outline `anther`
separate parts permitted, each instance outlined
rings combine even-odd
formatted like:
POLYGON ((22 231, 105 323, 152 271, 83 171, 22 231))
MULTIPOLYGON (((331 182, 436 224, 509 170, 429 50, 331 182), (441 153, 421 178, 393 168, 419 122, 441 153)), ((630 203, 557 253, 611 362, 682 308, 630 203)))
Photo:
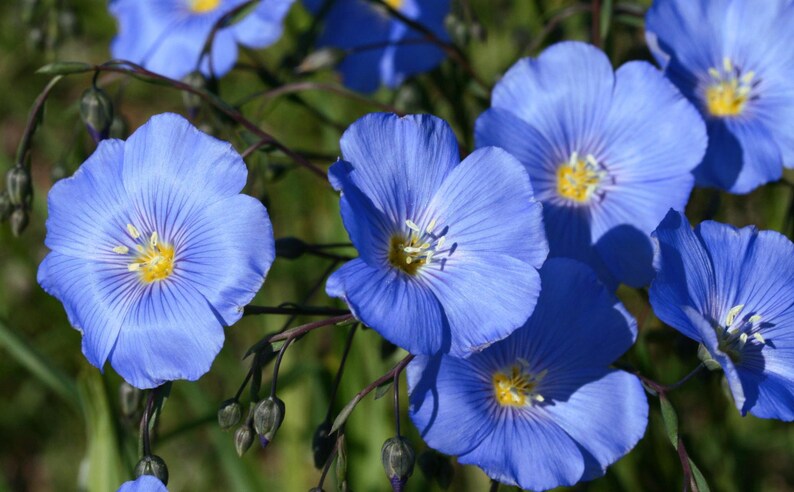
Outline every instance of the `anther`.
POLYGON ((127 224, 127 229, 130 235, 133 239, 138 239, 141 235, 139 231, 133 225, 129 224, 127 224))
POLYGON ((128 253, 129 252, 129 248, 125 246, 116 246, 118 247, 114 247, 112 251, 115 253, 123 255, 128 253))

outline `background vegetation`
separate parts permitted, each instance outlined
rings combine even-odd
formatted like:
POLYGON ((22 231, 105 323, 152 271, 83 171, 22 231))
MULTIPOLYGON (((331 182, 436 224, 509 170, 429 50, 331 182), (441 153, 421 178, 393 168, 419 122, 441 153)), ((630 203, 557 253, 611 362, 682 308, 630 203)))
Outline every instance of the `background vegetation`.
MULTIPOLYGON (((119 378, 109 366, 104 374, 89 366, 80 352, 80 334, 69 327, 63 307, 36 284, 36 268, 45 254, 46 193, 55 179, 71 174, 95 148, 79 120, 78 97, 91 84, 90 74, 68 77, 55 88, 33 147, 32 162, 35 196, 29 227, 20 238, 13 237, 7 223, 0 226, 0 414, 0 490, 112 490, 129 478, 137 457, 137 422, 122 417, 119 407, 119 378)), ((278 393, 286 403, 286 419, 274 442, 264 451, 255 446, 241 459, 236 456, 231 433, 220 432, 215 417, 218 404, 234 394, 250 366, 241 359, 248 347, 286 321, 282 316, 249 316, 227 331, 227 341, 211 372, 196 383, 176 382, 164 411, 154 449, 170 465, 170 491, 309 490, 320 477, 312 461, 311 436, 326 414, 332 385, 349 328, 332 327, 310 333, 286 352, 278 393)), ((251 95, 294 81, 338 82, 332 70, 299 76, 293 69, 308 51, 301 41, 313 20, 300 4, 288 16, 284 38, 268 50, 242 53, 240 68, 219 82, 223 99, 241 106, 246 115, 284 143, 325 167, 337 157, 340 133, 358 117, 386 103, 407 112, 431 112, 451 122, 466 152, 471 150, 473 121, 488 105, 487 95, 452 61, 394 91, 386 90, 358 99, 325 90, 308 90, 285 95, 251 95)), ((34 73, 37 68, 56 59, 103 63, 116 27, 102 0, 17 0, 0 2, 0 171, 11 167, 30 106, 49 78, 34 73)), ((794 491, 794 425, 739 416, 718 373, 702 374, 669 395, 679 417, 684 444, 714 491, 794 491)), ((544 46, 561 39, 591 40, 590 4, 559 0, 453 0, 457 21, 451 25, 454 38, 468 56, 475 71, 490 87, 517 58, 538 54, 544 46)), ((322 182, 277 152, 258 152, 247 159, 251 171, 248 191, 266 202, 278 237, 294 236, 314 244, 348 241, 338 214, 338 198, 322 182)), ((574 490, 615 491, 668 491, 682 488, 681 464, 665 433, 657 398, 648 396, 652 408, 647 436, 601 480, 576 486, 574 490)), ((751 224, 793 235, 794 176, 788 173, 784 181, 738 197, 707 190, 695 190, 688 212, 693 223, 711 217, 740 226, 751 224)), ((621 288, 620 295, 641 324, 640 338, 623 360, 657 382, 673 383, 697 365, 695 344, 659 322, 649 311, 646 292, 621 288)), ((389 490, 380 462, 380 446, 395 433, 391 395, 376 401, 370 396, 360 404, 347 422, 348 479, 353 491, 389 490)), ((332 261, 304 255, 293 260, 278 258, 255 304, 271 306, 308 299, 312 305, 333 305, 321 289, 311 294, 332 261)), ((132 131, 157 112, 186 112, 179 91, 107 73, 99 79, 116 101, 116 109, 132 131)), ((390 348, 372 330, 358 330, 333 409, 335 415, 355 393, 384 373, 405 354, 390 348)), ((615 3, 606 0, 599 31, 615 67, 629 59, 650 59, 644 43, 641 14, 651 1, 615 3)), ((249 146, 245 136, 205 107, 194 122, 242 150, 249 146)), ((455 466, 451 491, 487 490, 488 480, 477 468, 455 466)), ((440 490, 418 468, 407 490, 440 490)), ((427 449, 407 420, 403 387, 403 427, 420 453, 427 449)), ((325 490, 336 489, 333 469, 325 490)), ((263 388, 268 388, 270 369, 264 372, 263 388)))

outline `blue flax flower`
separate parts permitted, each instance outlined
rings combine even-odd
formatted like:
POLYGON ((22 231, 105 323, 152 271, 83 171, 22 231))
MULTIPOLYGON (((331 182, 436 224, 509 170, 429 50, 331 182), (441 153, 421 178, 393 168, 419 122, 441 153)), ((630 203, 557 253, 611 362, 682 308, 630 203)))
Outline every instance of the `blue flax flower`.
POLYGON ((746 193, 763 184, 781 178, 783 165, 794 168, 794 94, 791 83, 794 72, 794 28, 794 4, 789 0, 717 0, 703 1, 681 0, 655 0, 646 17, 646 37, 656 59, 683 94, 699 108, 707 123, 709 139, 708 149, 702 163, 695 171, 697 184, 719 188, 735 193, 746 193))
POLYGON ((704 221, 693 231, 684 215, 671 210, 654 234, 657 245, 655 256, 657 275, 650 289, 650 300, 656 314, 661 320, 701 344, 700 355, 704 360, 713 359, 723 368, 738 410, 744 415, 749 412, 756 416, 790 421, 794 420, 794 244, 781 234, 771 231, 759 231, 753 227, 738 228, 711 221, 704 221))
POLYGON ((246 181, 247 170, 239 154, 229 145, 198 131, 179 115, 165 114, 154 117, 126 140, 105 140, 72 177, 55 183, 49 194, 46 244, 51 250, 39 267, 38 280, 44 289, 62 302, 72 325, 83 333, 82 351, 90 363, 102 369, 107 359, 118 373, 133 386, 147 389, 175 379, 195 380, 208 371, 224 340, 224 328, 240 319, 243 308, 260 288, 274 256, 274 242, 267 212, 259 201, 239 193, 246 181))
POLYGON ((599 50, 584 43, 564 42, 550 47, 536 59, 521 59, 506 74, 493 90, 492 105, 476 122, 477 146, 490 145, 501 147, 516 156, 527 168, 538 200, 543 201, 544 219, 552 257, 568 257, 589 263, 610 286, 615 280, 635 286, 647 285, 652 277, 650 234, 671 207, 683 207, 687 202, 694 180, 691 172, 701 160, 706 146, 704 123, 695 109, 657 69, 644 62, 629 62, 614 73, 608 58, 599 50))
MULTIPOLYGON (((339 66, 344 84, 348 87, 363 92, 372 92, 382 84, 395 89, 407 76, 431 70, 444 59, 444 52, 421 34, 390 15, 387 10, 369 0, 328 0, 333 2, 325 17, 325 28, 318 40, 318 45, 334 47, 354 51, 343 59, 339 66)), ((387 4, 408 18, 425 26, 441 39, 447 39, 443 21, 450 9, 450 0, 384 0, 387 4)), ((306 0, 307 5, 316 12, 322 12, 323 0, 306 0)))
POLYGON ((441 119, 427 115, 402 117, 388 114, 370 114, 352 124, 340 141, 343 159, 332 166, 329 174, 334 187, 342 192, 340 206, 344 224, 359 255, 332 275, 327 284, 328 295, 344 298, 357 318, 395 344, 413 353, 428 354, 443 351, 462 357, 508 335, 524 323, 533 310, 540 287, 538 270, 548 254, 542 224, 540 203, 534 202, 529 178, 520 162, 499 148, 479 149, 460 163, 458 144, 451 128, 441 119))
POLYGON ((444 355, 417 358, 407 367, 411 418, 430 447, 445 453, 458 456, 458 463, 478 465, 491 477, 501 482, 533 490, 548 489, 598 477, 604 474, 605 468, 630 451, 643 435, 647 424, 648 406, 640 380, 626 372, 610 368, 610 364, 632 345, 636 336, 636 323, 587 266, 571 259, 551 259, 541 268, 542 290, 535 310, 526 324, 507 338, 466 359, 460 359, 444 355))
MULTIPOLYGON (((199 67, 199 57, 215 23, 224 15, 248 0, 111 0, 109 9, 119 22, 119 33, 110 46, 113 57, 138 63, 152 71, 168 77, 179 79, 198 68, 206 75, 210 75, 210 65, 206 56, 199 67)), ((213 73, 221 77, 231 70, 237 60, 238 44, 253 48, 262 48, 276 42, 283 32, 282 21, 295 0, 263 0, 244 19, 233 25, 219 29, 215 36, 211 52, 213 73)))
POLYGON ((168 492, 166 486, 156 477, 149 475, 143 475, 133 481, 128 481, 121 485, 117 492, 168 492))

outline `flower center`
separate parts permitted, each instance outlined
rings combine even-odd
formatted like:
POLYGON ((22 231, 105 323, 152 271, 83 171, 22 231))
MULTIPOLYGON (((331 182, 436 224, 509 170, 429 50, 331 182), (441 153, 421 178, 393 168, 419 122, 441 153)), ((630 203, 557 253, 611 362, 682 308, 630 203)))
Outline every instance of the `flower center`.
POLYGON ((743 74, 739 68, 735 66, 729 58, 724 58, 722 70, 715 68, 709 68, 709 74, 712 80, 705 92, 705 99, 707 110, 712 116, 723 117, 739 116, 742 112, 748 100, 752 99, 751 93, 753 88, 758 84, 753 71, 749 71, 743 74))
POLYGON ((573 152, 568 162, 560 165, 557 171, 557 189, 560 196, 577 203, 585 203, 589 201, 592 196, 600 191, 600 185, 603 179, 608 175, 592 154, 588 154, 584 160, 580 159, 578 152, 573 152))
POLYGON ((534 402, 543 402, 544 398, 535 391, 538 384, 547 374, 547 370, 542 371, 535 376, 525 371, 529 365, 524 359, 519 359, 510 369, 509 374, 505 372, 496 372, 493 376, 492 380, 495 398, 500 405, 507 406, 523 407, 534 402))
POLYGON ((147 284, 166 279, 173 273, 174 265, 174 250, 173 246, 159 241, 157 232, 153 232, 148 240, 142 238, 141 233, 133 225, 127 224, 127 230, 131 238, 136 242, 135 253, 131 253, 127 246, 116 246, 112 251, 121 255, 134 255, 133 259, 128 265, 128 272, 139 272, 141 280, 147 284))
POLYGON ((763 345, 766 341, 759 331, 762 317, 758 313, 748 317, 740 318, 739 316, 745 305, 737 305, 729 310, 724 321, 724 326, 718 325, 714 327, 718 340, 718 349, 729 356, 733 362, 739 362, 741 359, 741 355, 750 338, 763 345))
POLYGON ((206 13, 216 9, 219 5, 221 0, 193 0, 191 5, 190 10, 195 13, 206 13))
POLYGON ((400 9, 404 3, 405 0, 384 0, 384 3, 396 10, 400 9))
POLYGON ((406 220, 405 224, 410 231, 407 235, 401 234, 396 234, 391 237, 388 258, 390 264, 395 267, 411 275, 415 275, 421 266, 431 263, 435 254, 439 252, 444 245, 446 240, 445 236, 439 236, 432 234, 436 224, 436 220, 432 220, 424 230, 411 220, 406 220))

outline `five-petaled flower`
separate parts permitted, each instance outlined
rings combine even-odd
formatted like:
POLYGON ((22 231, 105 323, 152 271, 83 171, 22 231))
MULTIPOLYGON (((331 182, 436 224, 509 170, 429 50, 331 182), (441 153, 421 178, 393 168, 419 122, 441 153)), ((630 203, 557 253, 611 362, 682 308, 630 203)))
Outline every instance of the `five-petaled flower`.
POLYGON ((341 211, 344 224, 360 257, 349 262, 331 276, 327 284, 328 295, 344 298, 357 318, 395 344, 415 354, 450 353, 463 357, 509 335, 526 321, 533 309, 541 286, 537 270, 548 256, 539 203, 535 202, 526 169, 513 157, 499 148, 482 148, 460 162, 457 140, 446 122, 433 116, 409 116, 401 118, 390 114, 370 114, 352 124, 340 141, 343 159, 334 164, 329 172, 333 185, 342 192, 341 211))
POLYGON ((636 322, 584 264, 568 259, 549 259, 541 270, 542 290, 534 312, 526 324, 507 338, 466 359, 446 355, 418 357, 407 366, 411 418, 430 447, 445 453, 458 456, 458 463, 478 465, 491 477, 501 482, 534 490, 543 490, 592 479, 604 474, 606 467, 630 451, 643 435, 647 424, 648 406, 642 386, 636 377, 609 365, 632 345, 636 336, 636 322))
POLYGON ((687 336, 701 343, 701 358, 715 360, 723 368, 738 410, 744 415, 749 412, 758 417, 778 419, 788 421, 794 420, 794 289, 794 244, 784 236, 774 231, 758 231, 754 226, 737 229, 728 225, 710 221, 702 222, 694 231, 683 214, 672 210, 653 234, 656 243, 655 264, 657 275, 650 289, 650 300, 657 317, 687 336))
POLYGON ((295 0, 263 0, 242 20, 230 26, 222 26, 215 34, 211 51, 212 64, 206 56, 199 64, 199 58, 215 24, 225 15, 248 0, 111 0, 109 9, 119 22, 119 33, 111 45, 111 56, 141 64, 148 69, 165 76, 178 79, 198 69, 206 75, 222 76, 231 70, 237 60, 238 44, 252 48, 262 48, 272 44, 280 38, 283 28, 281 23, 295 0))
MULTIPOLYGON (((344 84, 352 89, 364 92, 372 92, 382 84, 395 89, 406 77, 430 70, 440 63, 446 55, 440 48, 427 39, 425 35, 410 27, 400 20, 391 16, 387 9, 370 0, 333 0, 324 18, 325 28, 318 40, 318 45, 334 47, 349 51, 339 65, 344 84)), ((440 39, 446 40, 447 36, 444 26, 444 20, 450 9, 450 0, 384 0, 385 3, 406 17, 422 25, 431 31, 440 39)), ((325 0, 305 0, 308 6, 317 13, 322 13, 325 0)))
POLYGON ((268 214, 261 202, 240 193, 247 179, 247 168, 238 153, 229 145, 198 131, 179 115, 165 114, 153 117, 126 141, 105 140, 72 177, 55 183, 49 194, 46 245, 52 250, 39 267, 38 280, 44 289, 63 303, 72 325, 83 333, 82 351, 90 362, 101 369, 107 360, 128 383, 140 388, 150 388, 175 379, 195 380, 208 371, 224 340, 224 328, 240 319, 243 308, 259 289, 274 258, 274 242, 268 214))
POLYGON ((717 1, 655 0, 646 17, 646 35, 651 51, 670 79, 700 110, 707 122, 709 141, 708 149, 702 163, 695 171, 697 184, 719 188, 735 193, 747 193, 763 184, 780 178, 783 166, 794 167, 794 97, 791 90, 794 67, 794 52, 791 48, 794 37, 794 4, 786 0, 721 0, 717 1))
POLYGON ((492 105, 476 122, 476 144, 499 146, 516 156, 527 168, 538 200, 542 201, 551 257, 569 257, 588 263, 609 286, 616 280, 635 286, 647 285, 653 276, 650 234, 671 207, 681 208, 687 203, 694 181, 691 172, 701 160, 706 147, 705 125, 696 110, 657 69, 644 62, 629 62, 614 72, 606 55, 592 46, 576 42, 563 42, 550 47, 536 59, 522 59, 511 68, 493 90, 492 105))

